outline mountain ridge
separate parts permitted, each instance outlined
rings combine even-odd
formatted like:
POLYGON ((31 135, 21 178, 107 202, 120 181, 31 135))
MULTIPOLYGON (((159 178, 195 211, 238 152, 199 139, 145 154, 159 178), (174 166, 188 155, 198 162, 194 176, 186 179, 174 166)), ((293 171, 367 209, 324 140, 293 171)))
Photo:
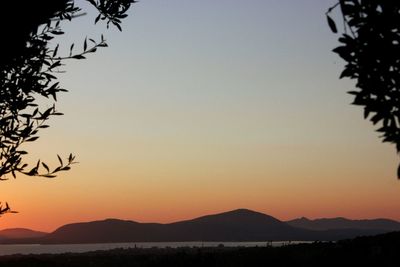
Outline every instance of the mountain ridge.
POLYGON ((336 240, 358 236, 384 233, 400 228, 400 223, 393 220, 380 219, 379 223, 393 224, 393 228, 375 228, 370 225, 366 227, 356 227, 359 222, 343 218, 337 219, 323 219, 311 220, 304 217, 288 221, 282 221, 272 216, 247 209, 237 209, 230 211, 202 216, 192 219, 167 223, 145 223, 129 220, 123 220, 112 218, 96 221, 72 223, 63 225, 52 232, 37 238, 15 239, 0 240, 3 243, 38 243, 42 244, 83 243, 105 243, 128 242, 157 242, 214 241, 226 242, 231 241, 235 242, 242 241, 277 241, 300 240, 308 241, 325 240, 336 240), (317 229, 308 224, 326 222, 331 224, 335 222, 347 222, 351 227, 346 227, 339 225, 337 229, 328 227, 317 229))
POLYGON ((292 226, 312 230, 319 230, 342 229, 377 229, 391 231, 400 231, 400 222, 394 220, 381 218, 371 219, 356 219, 354 220, 341 217, 325 218, 309 219, 305 217, 295 219, 285 222, 292 226))
POLYGON ((46 235, 49 233, 45 232, 37 231, 25 228, 8 228, 6 229, 0 230, 0 240, 15 239, 35 238, 41 237, 46 235))
POLYGON ((222 240, 231 241, 246 241, 259 239, 268 240, 272 240, 279 239, 280 236, 287 238, 297 235, 304 230, 299 231, 271 216, 245 209, 239 209, 221 213, 202 216, 193 219, 164 224, 156 223, 140 223, 132 221, 126 221, 110 219, 85 223, 80 223, 70 224, 62 226, 43 238, 42 242, 49 243, 65 242, 69 243, 90 242, 143 242, 174 241, 178 242, 189 241, 218 241, 222 240), (280 234, 276 234, 277 230, 280 234))

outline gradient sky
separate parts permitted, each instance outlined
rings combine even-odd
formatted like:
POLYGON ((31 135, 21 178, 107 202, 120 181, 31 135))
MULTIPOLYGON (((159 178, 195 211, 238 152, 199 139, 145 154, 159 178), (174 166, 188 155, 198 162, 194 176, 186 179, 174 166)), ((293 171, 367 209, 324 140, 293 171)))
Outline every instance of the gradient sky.
POLYGON ((123 32, 105 29, 104 25, 93 26, 93 9, 86 9, 90 14, 65 25, 66 36, 60 39, 65 52, 73 41, 80 48, 86 35, 97 40, 103 31, 110 47, 100 50, 83 61, 70 61, 65 67, 66 73, 59 75, 61 84, 71 92, 59 96, 57 107, 66 115, 53 119, 38 141, 28 146, 32 160, 37 158, 56 164, 56 154, 67 155, 71 152, 77 155, 78 166, 54 179, 33 178, 21 176, 2 183, 0 189, 1 201, 7 201, 21 213, 5 215, 0 220, 0 229, 11 227, 26 227, 39 230, 51 231, 66 223, 115 217, 146 222, 170 222, 238 208, 248 208, 269 214, 283 220, 304 216, 311 218, 342 216, 352 218, 369 218, 384 217, 400 220, 400 184, 396 177, 396 170, 399 159, 393 146, 382 143, 370 122, 363 120, 361 107, 350 105, 353 97, 345 93, 353 88, 355 82, 338 79, 344 62, 330 51, 338 45, 336 36, 329 31, 324 12, 337 1, 326 0, 217 0, 143 0, 134 5, 123 25, 123 32))

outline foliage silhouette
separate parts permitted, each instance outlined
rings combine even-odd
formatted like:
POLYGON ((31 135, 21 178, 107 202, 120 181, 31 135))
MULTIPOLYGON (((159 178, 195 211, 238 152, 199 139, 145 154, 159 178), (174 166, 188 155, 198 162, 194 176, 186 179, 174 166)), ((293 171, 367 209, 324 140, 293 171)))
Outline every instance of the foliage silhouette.
MULTIPOLYGON (((333 50, 347 63, 339 78, 347 77, 356 80, 356 86, 358 90, 348 92, 355 96, 352 104, 364 106, 364 119, 369 118, 374 125, 379 124, 377 131, 381 133, 382 142, 387 142, 395 144, 398 153, 400 153, 400 22, 400 1, 392 0, 366 1, 360 0, 341 0, 328 10, 327 15, 328 24, 334 34, 338 32, 336 25, 330 14, 335 8, 340 7, 344 26, 344 31, 339 39, 341 45, 333 50)), ((396 175, 400 178, 400 164, 396 175)))
MULTIPOLYGON (((29 153, 21 146, 27 143, 36 141, 40 130, 49 127, 47 121, 53 116, 63 115, 56 110, 55 104, 58 94, 67 90, 62 88, 54 75, 59 72, 65 60, 70 59, 84 59, 87 54, 93 53, 100 47, 107 47, 103 34, 99 42, 86 37, 83 44, 83 51, 76 53, 72 43, 69 55, 63 56, 58 55, 59 44, 51 48, 51 42, 56 36, 64 34, 61 28, 61 21, 71 20, 84 14, 80 7, 76 6, 75 0, 53 0, 51 1, 26 1, 22 4, 18 1, 6 1, 1 3, 1 24, 6 26, 3 34, 7 39, 3 40, 4 48, 0 52, 0 180, 7 180, 9 174, 15 178, 18 172, 30 176, 38 176, 52 178, 59 172, 69 170, 75 162, 75 156, 70 154, 64 162, 58 154, 59 165, 52 169, 45 163, 40 160, 33 166, 29 167, 23 160, 24 155, 29 153), (41 104, 43 99, 53 102, 51 106, 46 108, 41 104), (21 18, 20 22, 15 22, 16 17, 21 18)), ((107 22, 107 28, 111 24, 122 30, 120 24, 131 4, 137 2, 134 0, 86 0, 100 12, 95 19, 95 24, 100 20, 107 22)), ((0 215, 11 211, 7 202, 5 207, 0 207, 0 215)))

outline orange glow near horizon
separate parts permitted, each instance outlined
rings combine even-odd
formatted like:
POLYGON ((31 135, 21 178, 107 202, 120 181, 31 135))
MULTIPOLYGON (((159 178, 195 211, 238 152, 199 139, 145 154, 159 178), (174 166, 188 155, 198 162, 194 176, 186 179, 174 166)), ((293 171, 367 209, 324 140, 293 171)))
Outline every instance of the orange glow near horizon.
MULTIPOLYGON (((292 179, 280 179, 278 183, 268 179, 261 179, 253 174, 247 174, 252 177, 245 185, 237 172, 237 177, 229 176, 222 177, 218 180, 214 177, 205 178, 200 177, 185 181, 182 177, 174 179, 155 175, 142 180, 138 179, 125 180, 120 177, 120 183, 100 184, 90 184, 94 179, 85 179, 70 175, 74 172, 81 172, 84 167, 78 166, 73 170, 53 180, 40 180, 23 177, 3 184, 3 191, 16 192, 12 194, 1 194, 20 214, 7 214, 0 218, 0 229, 21 227, 50 232, 63 225, 69 223, 115 218, 145 222, 153 222, 168 223, 240 208, 246 208, 268 214, 282 220, 288 220, 304 216, 309 218, 334 217, 346 217, 352 219, 391 218, 400 221, 398 211, 398 191, 395 181, 388 188, 382 186, 382 181, 366 180, 365 182, 355 181, 351 183, 343 181, 339 183, 327 180, 309 180, 309 184, 300 184, 292 179), (383 188, 377 191, 379 185, 383 188), (162 183, 163 179, 169 183, 162 183)), ((305 182, 306 178, 296 177, 305 182)), ((100 183, 104 178, 98 177, 100 183)))

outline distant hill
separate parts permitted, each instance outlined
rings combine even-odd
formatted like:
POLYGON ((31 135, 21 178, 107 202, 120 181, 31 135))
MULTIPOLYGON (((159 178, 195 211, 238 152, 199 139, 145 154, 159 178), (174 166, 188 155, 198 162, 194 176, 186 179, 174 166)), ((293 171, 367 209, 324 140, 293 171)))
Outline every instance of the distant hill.
POLYGON ((311 220, 307 218, 304 217, 285 222, 292 226, 312 230, 319 230, 348 229, 373 230, 379 230, 383 232, 396 231, 400 231, 400 222, 392 220, 386 219, 357 220, 352 220, 341 217, 333 218, 326 218, 311 220))
POLYGON ((48 233, 37 231, 32 230, 24 228, 12 228, 8 229, 0 230, 0 240, 11 239, 16 239, 35 238, 39 238, 44 236, 48 234, 48 233))
POLYGON ((113 219, 83 223, 68 224, 59 228, 55 231, 42 239, 42 242, 56 243, 107 242, 145 242, 168 241, 249 241, 284 240, 295 239, 305 237, 308 230, 298 229, 292 227, 270 216, 260 213, 244 209, 240 209, 232 211, 213 215, 205 216, 190 220, 167 224, 147 223, 140 223, 132 221, 125 221, 113 219))
POLYGON ((239 209, 222 213, 200 217, 195 219, 166 224, 154 223, 142 223, 131 221, 112 219, 97 221, 67 224, 59 228, 53 232, 41 237, 28 239, 17 239, 1 241, 3 243, 40 243, 44 244, 55 243, 105 243, 128 242, 172 242, 195 241, 218 241, 223 242, 234 241, 279 241, 300 240, 309 241, 322 240, 326 241, 333 240, 337 240, 359 236, 371 235, 388 232, 388 229, 362 228, 350 228, 344 227, 340 229, 336 228, 332 229, 329 228, 316 230, 299 227, 294 225, 297 221, 292 221, 287 223, 265 214, 245 209, 239 209))

